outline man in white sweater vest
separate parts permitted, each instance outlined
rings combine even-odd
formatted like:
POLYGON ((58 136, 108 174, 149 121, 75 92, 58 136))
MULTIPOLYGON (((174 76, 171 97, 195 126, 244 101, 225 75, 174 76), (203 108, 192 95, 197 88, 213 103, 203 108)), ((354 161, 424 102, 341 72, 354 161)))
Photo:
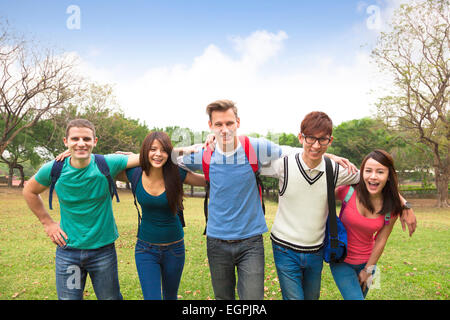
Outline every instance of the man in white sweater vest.
MULTIPOLYGON (((272 162, 272 168, 279 179, 280 192, 278 208, 271 233, 274 258, 282 292, 283 299, 318 299, 320 294, 321 276, 323 264, 323 244, 328 213, 327 190, 324 155, 332 142, 332 121, 324 112, 310 112, 301 123, 301 131, 298 137, 303 146, 303 152, 281 158, 272 162)), ((359 172, 353 173, 333 162, 335 186, 353 184, 359 182, 359 172)))

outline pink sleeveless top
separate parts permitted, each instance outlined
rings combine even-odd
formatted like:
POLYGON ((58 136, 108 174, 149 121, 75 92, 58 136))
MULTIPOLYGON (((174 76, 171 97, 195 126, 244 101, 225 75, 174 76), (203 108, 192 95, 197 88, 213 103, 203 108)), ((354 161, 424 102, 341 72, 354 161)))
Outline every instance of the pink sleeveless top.
MULTIPOLYGON (((365 263, 369 260, 375 241, 375 235, 384 225, 384 216, 381 215, 374 219, 368 218, 361 215, 357 209, 356 204, 356 190, 349 200, 343 211, 340 213, 340 218, 347 231, 347 239, 348 243, 347 248, 347 256, 344 262, 351 264, 360 264, 365 263)), ((350 187, 351 186, 340 186, 337 191, 337 198, 340 200, 344 200, 350 187)))

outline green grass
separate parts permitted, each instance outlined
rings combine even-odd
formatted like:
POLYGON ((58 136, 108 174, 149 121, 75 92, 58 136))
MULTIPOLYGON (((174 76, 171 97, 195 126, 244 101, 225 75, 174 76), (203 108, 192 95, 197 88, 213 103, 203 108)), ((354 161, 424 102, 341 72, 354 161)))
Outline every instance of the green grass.
MULTIPOLYGON (((396 225, 377 267, 380 271, 376 289, 370 289, 367 299, 394 300, 400 299, 407 300, 425 299, 430 300, 448 300, 450 291, 450 248, 449 243, 450 209, 418 208, 414 211, 418 219, 418 227, 412 238, 402 231, 400 223, 396 225)), ((18 299, 31 300, 57 299, 56 293, 54 269, 55 246, 48 238, 37 219, 27 207, 19 189, 9 189, 2 187, 0 191, 0 300, 18 299)), ((204 227, 203 206, 203 199, 187 198, 185 202, 185 217, 187 225, 185 229, 186 261, 178 297, 185 300, 214 299, 211 283, 206 252, 206 238, 202 235, 204 227)), ((116 220, 120 235, 116 243, 119 265, 119 276, 122 293, 125 299, 142 299, 142 295, 134 259, 134 247, 136 239, 137 215, 130 192, 121 191, 119 195, 121 200, 120 204, 113 201, 116 220)), ((282 299, 272 254, 269 233, 264 235, 265 247, 265 299, 282 299)), ((327 264, 324 264, 321 293, 321 299, 342 299, 335 285, 327 264)), ((276 203, 268 202, 266 206, 266 216, 269 229, 272 225, 276 210, 276 203)), ((89 279, 85 289, 85 299, 96 299, 89 279)), ((59 220, 57 201, 54 200, 55 209, 51 213, 55 220, 59 220)), ((47 192, 42 197, 45 203, 47 199, 47 192)))

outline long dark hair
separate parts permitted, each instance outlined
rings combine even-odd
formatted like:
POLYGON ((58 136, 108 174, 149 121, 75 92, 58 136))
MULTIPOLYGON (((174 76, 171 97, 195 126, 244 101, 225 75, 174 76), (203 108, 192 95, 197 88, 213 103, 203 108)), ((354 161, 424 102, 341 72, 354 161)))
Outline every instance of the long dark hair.
POLYGON ((380 211, 376 213, 383 215, 390 212, 393 214, 398 214, 402 212, 402 207, 398 189, 398 180, 394 165, 393 157, 387 152, 380 149, 376 149, 367 155, 364 159, 361 165, 360 172, 361 177, 359 182, 356 186, 357 193, 360 201, 369 211, 374 212, 374 208, 370 199, 370 196, 363 178, 363 174, 367 160, 371 158, 388 168, 389 171, 388 180, 382 191, 383 201, 383 205, 380 211))
POLYGON ((148 156, 150 148, 155 140, 159 141, 163 147, 164 151, 168 153, 168 158, 166 162, 163 166, 163 173, 165 188, 169 206, 172 212, 176 214, 178 210, 183 210, 183 195, 184 195, 182 183, 179 172, 178 166, 171 161, 171 154, 173 147, 170 138, 165 132, 153 131, 148 134, 144 140, 140 152, 140 165, 143 171, 149 176, 151 165, 148 156))

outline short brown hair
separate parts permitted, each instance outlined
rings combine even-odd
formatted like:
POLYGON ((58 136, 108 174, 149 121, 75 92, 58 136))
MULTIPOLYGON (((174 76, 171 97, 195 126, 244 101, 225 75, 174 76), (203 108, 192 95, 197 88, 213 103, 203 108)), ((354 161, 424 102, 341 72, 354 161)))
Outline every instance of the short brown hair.
POLYGON ((300 131, 304 134, 311 135, 315 133, 321 133, 323 132, 327 134, 332 135, 333 125, 332 121, 326 113, 318 111, 313 111, 306 115, 302 122, 300 131))
POLYGON ((68 137, 69 130, 73 127, 82 128, 88 128, 92 130, 94 139, 96 137, 96 133, 94 125, 88 120, 86 119, 76 119, 69 121, 69 123, 67 124, 65 136, 67 139, 68 137))
POLYGON ((209 104, 206 109, 206 113, 208 114, 210 120, 211 120, 212 112, 215 111, 219 111, 224 112, 228 110, 228 109, 232 109, 237 119, 238 116, 237 111, 237 107, 236 107, 234 102, 230 100, 222 99, 224 100, 218 100, 209 104))

